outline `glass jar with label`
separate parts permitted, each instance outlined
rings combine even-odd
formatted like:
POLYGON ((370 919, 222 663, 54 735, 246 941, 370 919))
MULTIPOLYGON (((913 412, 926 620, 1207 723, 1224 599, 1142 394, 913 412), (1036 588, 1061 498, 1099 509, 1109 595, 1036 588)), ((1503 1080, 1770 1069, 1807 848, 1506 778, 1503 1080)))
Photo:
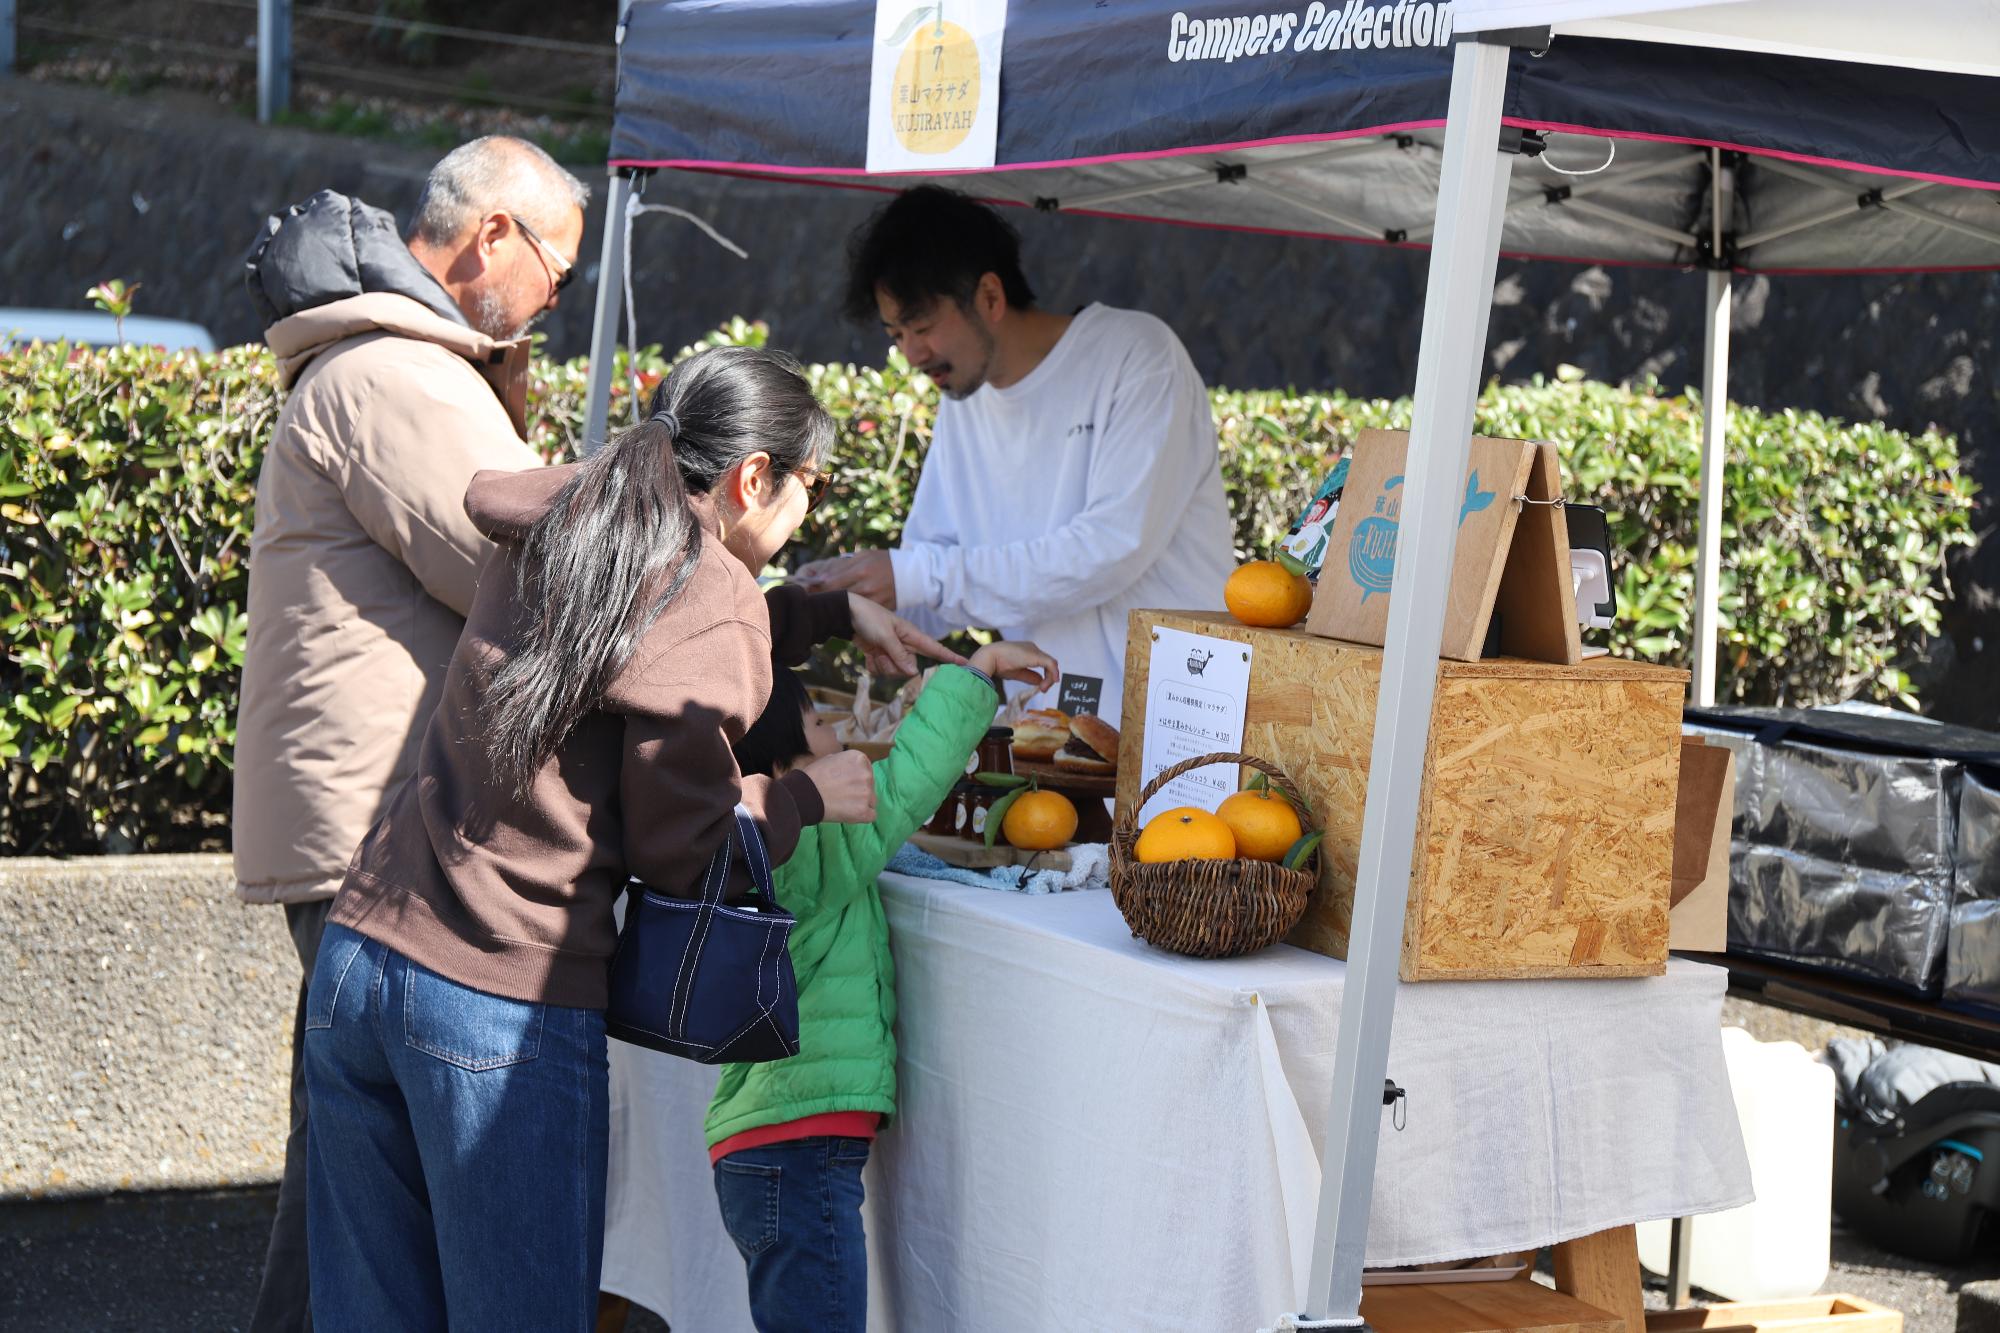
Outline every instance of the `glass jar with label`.
POLYGON ((966 831, 972 820, 972 805, 980 786, 968 778, 961 778, 924 828, 926 833, 944 837, 971 837, 966 831))
POLYGON ((997 725, 990 728, 980 742, 973 758, 973 772, 1013 775, 1014 771, 1011 750, 1013 731, 1011 727, 997 725))

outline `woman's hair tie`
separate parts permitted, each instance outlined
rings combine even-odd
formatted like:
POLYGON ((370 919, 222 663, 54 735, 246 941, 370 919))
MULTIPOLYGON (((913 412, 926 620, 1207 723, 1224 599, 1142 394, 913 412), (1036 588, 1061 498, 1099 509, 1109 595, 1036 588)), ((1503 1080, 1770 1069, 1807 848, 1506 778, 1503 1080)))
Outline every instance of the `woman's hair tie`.
POLYGON ((670 438, 677 440, 681 432, 680 424, 677 417, 671 410, 663 408, 652 414, 650 420, 664 427, 670 438))

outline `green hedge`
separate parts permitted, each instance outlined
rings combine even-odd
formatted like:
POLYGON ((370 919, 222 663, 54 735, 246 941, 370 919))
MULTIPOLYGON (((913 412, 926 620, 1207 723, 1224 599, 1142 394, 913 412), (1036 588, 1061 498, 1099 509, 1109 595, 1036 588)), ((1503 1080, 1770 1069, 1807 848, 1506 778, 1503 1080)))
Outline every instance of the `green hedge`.
MULTIPOLYGON (((203 357, 127 347, 98 353, 56 345, 0 354, 0 733, 8 789, 0 851, 163 850, 225 843, 235 693, 244 640, 248 541, 258 455, 279 402, 269 357, 256 348, 203 357)), ((1950 437, 1739 408, 1731 411, 1724 556, 1722 697, 1757 702, 1811 702, 1858 695, 1916 706, 1903 665, 1937 632, 1945 551, 1970 542, 1971 493, 1950 437)), ((1478 405, 1481 432, 1554 440, 1562 447, 1572 496, 1605 504, 1624 553, 1617 650, 1685 665, 1685 610, 1692 592, 1698 402, 1564 378, 1487 390, 1478 405)), ((934 391, 894 355, 885 367, 811 366, 814 386, 843 425, 835 486, 787 558, 894 543, 929 440, 934 391)), ((1214 400, 1240 554, 1267 552, 1346 438, 1365 426, 1407 426, 1409 403, 1323 394, 1215 391, 1214 400)), ((580 432, 586 368, 581 361, 537 363, 530 439, 549 458, 568 454, 580 432)), ((704 342, 761 342, 762 327, 737 322, 704 342)), ((656 348, 636 363, 641 394, 666 367, 656 348)), ((621 355, 614 422, 629 413, 631 369, 621 355)))

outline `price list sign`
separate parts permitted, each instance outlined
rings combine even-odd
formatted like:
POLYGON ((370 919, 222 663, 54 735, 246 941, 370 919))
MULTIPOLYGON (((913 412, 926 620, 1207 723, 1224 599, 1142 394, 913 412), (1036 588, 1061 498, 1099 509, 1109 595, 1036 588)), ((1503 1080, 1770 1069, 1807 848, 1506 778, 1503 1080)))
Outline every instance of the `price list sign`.
MULTIPOLYGON (((1241 749, 1253 650, 1244 644, 1159 626, 1152 633, 1140 779, 1142 786, 1170 766, 1190 758, 1241 749)), ((1187 773, 1165 785, 1140 812, 1141 825, 1163 810, 1184 806, 1212 810, 1237 789, 1239 772, 1235 765, 1216 765, 1187 773)))

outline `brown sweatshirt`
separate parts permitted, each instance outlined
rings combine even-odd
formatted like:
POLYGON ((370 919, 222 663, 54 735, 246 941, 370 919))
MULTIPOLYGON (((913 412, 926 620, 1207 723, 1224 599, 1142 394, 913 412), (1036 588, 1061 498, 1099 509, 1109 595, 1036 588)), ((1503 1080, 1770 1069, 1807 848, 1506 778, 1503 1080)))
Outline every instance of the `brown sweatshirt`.
POLYGON ((466 494, 466 510, 480 530, 500 543, 484 570, 437 707, 422 738, 416 775, 400 787, 355 854, 329 918, 389 946, 421 965, 473 989, 522 1000, 600 1009, 606 1004, 608 961, 615 945, 614 903, 630 876, 662 892, 690 897, 742 802, 765 834, 773 864, 790 857, 802 828, 821 821, 823 799, 802 771, 776 779, 741 776, 730 749, 769 701, 772 666, 802 663, 816 642, 852 633, 845 594, 806 595, 782 586, 762 597, 751 574, 720 546, 711 505, 695 497, 705 540, 696 570, 644 638, 603 699, 537 774, 526 800, 516 799, 496 780, 481 735, 482 680, 519 640, 512 560, 521 538, 574 471, 566 466, 521 473, 480 472, 466 494))

